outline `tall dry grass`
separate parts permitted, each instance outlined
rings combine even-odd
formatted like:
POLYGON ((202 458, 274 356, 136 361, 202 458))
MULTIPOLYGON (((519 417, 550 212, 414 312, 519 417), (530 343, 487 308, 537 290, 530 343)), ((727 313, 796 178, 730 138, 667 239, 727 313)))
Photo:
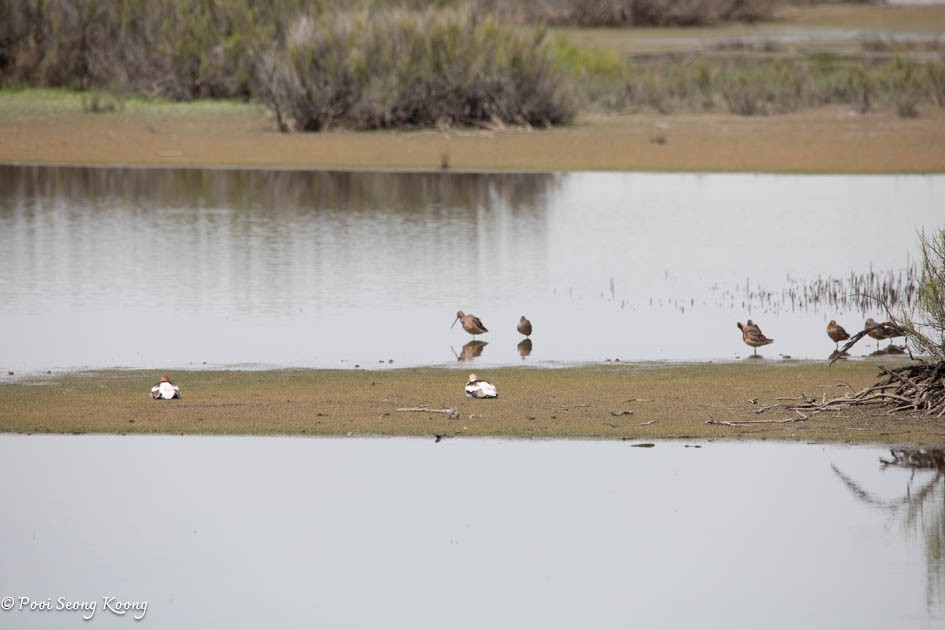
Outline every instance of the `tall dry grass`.
POLYGON ((862 113, 877 108, 892 108, 902 117, 915 117, 921 104, 945 106, 945 62, 899 58, 884 61, 811 56, 800 58, 759 59, 750 57, 724 60, 686 59, 672 57, 630 62, 623 70, 621 83, 610 83, 611 93, 601 92, 597 83, 581 79, 597 88, 596 106, 627 111, 656 111, 662 113, 701 111, 727 111, 741 115, 767 115, 794 112, 805 108, 844 103, 862 113))

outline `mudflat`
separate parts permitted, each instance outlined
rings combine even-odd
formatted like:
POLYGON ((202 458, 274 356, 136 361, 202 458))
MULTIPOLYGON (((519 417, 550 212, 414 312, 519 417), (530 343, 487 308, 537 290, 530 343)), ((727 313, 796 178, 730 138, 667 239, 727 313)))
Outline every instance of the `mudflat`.
POLYGON ((945 419, 919 414, 890 415, 884 407, 861 407, 810 414, 789 408, 807 398, 833 399, 863 388, 877 381, 878 364, 868 359, 836 362, 749 360, 721 364, 606 364, 561 368, 505 368, 479 371, 479 377, 497 385, 499 398, 491 400, 467 399, 463 391, 467 371, 449 367, 364 370, 181 371, 170 374, 184 394, 180 400, 151 400, 148 390, 161 376, 153 371, 105 371, 51 375, 0 383, 0 432, 222 434, 340 436, 425 436, 431 439, 468 436, 615 439, 643 442, 655 439, 763 439, 945 446, 945 419))
POLYGON ((863 115, 845 107, 834 106, 775 116, 741 116, 719 113, 691 114, 581 114, 571 126, 550 129, 506 128, 440 131, 330 131, 322 133, 279 133, 269 113, 259 105, 229 102, 170 103, 139 100, 126 101, 114 112, 86 113, 80 94, 42 91, 0 92, 0 164, 53 163, 57 164, 317 169, 379 169, 442 170, 508 170, 541 171, 571 170, 817 173, 945 173, 945 110, 932 106, 922 107, 917 118, 901 118, 892 111, 871 111, 863 115))

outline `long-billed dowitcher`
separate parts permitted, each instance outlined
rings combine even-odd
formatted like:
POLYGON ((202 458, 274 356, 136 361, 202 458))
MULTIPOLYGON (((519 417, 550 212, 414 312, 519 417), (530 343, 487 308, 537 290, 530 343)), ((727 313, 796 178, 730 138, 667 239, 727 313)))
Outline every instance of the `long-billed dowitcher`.
POLYGON ((471 373, 465 386, 465 393, 468 398, 497 398, 498 396, 496 387, 492 384, 478 379, 475 373, 471 373))
POLYGON ((877 349, 878 347, 878 341, 885 339, 890 339, 890 344, 892 344, 892 339, 896 337, 905 336, 905 331, 897 324, 891 320, 881 323, 877 322, 872 318, 868 318, 863 327, 868 330, 867 334, 872 338, 877 340, 877 349))
POLYGON ((737 326, 742 332, 743 342, 754 349, 754 355, 757 356, 757 348, 771 343, 775 340, 768 338, 762 333, 760 328, 749 319, 745 325, 737 321, 737 326))
POLYGON ((170 399, 181 398, 180 387, 172 383, 167 375, 164 375, 158 383, 151 388, 150 394, 153 399, 170 399))
POLYGON ((831 320, 828 324, 826 328, 827 335, 833 340, 835 341, 837 351, 839 348, 839 342, 850 338, 850 336, 844 328, 837 324, 835 320, 831 320))
POLYGON ((456 321, 460 321, 463 329, 474 336, 488 331, 479 318, 471 314, 466 314, 462 311, 458 311, 456 317, 451 325, 451 328, 455 325, 456 321))
POLYGON ((890 321, 881 323, 877 322, 872 318, 868 318, 865 322, 864 327, 867 331, 867 335, 877 341, 877 349, 879 346, 879 341, 886 339, 891 339, 901 335, 898 331, 898 327, 890 321))
POLYGON ((517 331, 524 336, 529 337, 532 333, 532 325, 530 321, 523 315, 520 319, 517 326, 517 331))

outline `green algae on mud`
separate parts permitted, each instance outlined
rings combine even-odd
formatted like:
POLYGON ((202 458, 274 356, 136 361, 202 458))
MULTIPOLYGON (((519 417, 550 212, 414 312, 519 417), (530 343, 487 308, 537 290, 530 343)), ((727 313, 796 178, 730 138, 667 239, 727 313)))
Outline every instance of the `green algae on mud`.
POLYGON ((64 374, 0 383, 0 432, 39 433, 158 433, 162 434, 448 436, 623 439, 770 439, 862 443, 945 445, 945 419, 916 414, 889 415, 884 407, 824 412, 793 423, 800 416, 783 408, 756 413, 761 406, 781 404, 804 395, 830 399, 875 383, 879 365, 870 361, 851 361, 831 366, 821 362, 745 362, 714 364, 608 364, 563 368, 504 368, 479 370, 479 375, 497 384, 500 396, 495 400, 471 400, 464 397, 465 371, 449 368, 409 368, 378 371, 301 369, 258 371, 180 371, 171 373, 184 392, 181 400, 153 401, 148 390, 161 375, 154 371, 112 370, 64 374), (706 424, 710 421, 764 421, 746 425, 706 424), (458 419, 439 411, 456 408, 458 419))

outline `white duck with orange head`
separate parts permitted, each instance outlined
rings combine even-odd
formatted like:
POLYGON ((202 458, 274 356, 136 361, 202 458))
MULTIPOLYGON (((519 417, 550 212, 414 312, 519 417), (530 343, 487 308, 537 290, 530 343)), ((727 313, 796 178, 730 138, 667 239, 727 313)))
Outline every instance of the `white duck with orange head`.
POLYGON ((491 383, 478 379, 475 373, 471 373, 465 386, 465 392, 467 397, 480 399, 489 398, 498 398, 496 386, 491 383))
POLYGON ((168 376, 164 375, 159 382, 152 387, 150 394, 153 399, 177 399, 181 398, 181 394, 180 387, 170 381, 168 376))

